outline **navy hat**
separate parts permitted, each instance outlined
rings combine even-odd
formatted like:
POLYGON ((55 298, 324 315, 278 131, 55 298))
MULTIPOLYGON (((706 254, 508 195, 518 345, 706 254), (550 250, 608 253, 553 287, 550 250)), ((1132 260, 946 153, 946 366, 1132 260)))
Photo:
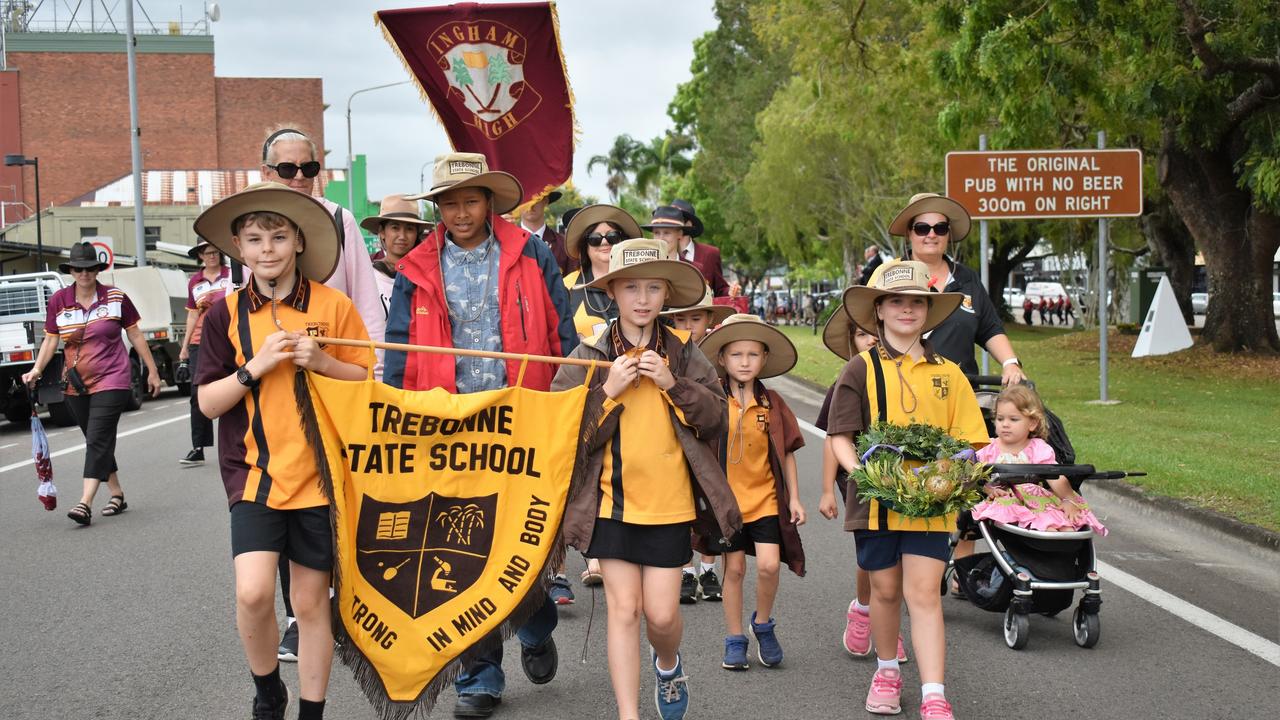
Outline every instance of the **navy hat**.
POLYGON ((582 208, 570 208, 564 212, 560 219, 560 225, 559 229, 561 234, 565 234, 569 224, 572 220, 573 216, 577 214, 582 208))
POLYGON ((685 212, 674 206, 659 206, 653 211, 650 223, 640 226, 645 230, 651 231, 658 228, 679 228, 686 234, 690 234, 694 228, 686 226, 686 217, 685 212))
POLYGON ((691 227, 686 233, 691 237, 696 238, 701 236, 704 231, 704 226, 701 220, 697 216, 692 205, 687 201, 680 199, 676 199, 672 201, 671 206, 676 207, 684 213, 685 219, 691 223, 691 227))

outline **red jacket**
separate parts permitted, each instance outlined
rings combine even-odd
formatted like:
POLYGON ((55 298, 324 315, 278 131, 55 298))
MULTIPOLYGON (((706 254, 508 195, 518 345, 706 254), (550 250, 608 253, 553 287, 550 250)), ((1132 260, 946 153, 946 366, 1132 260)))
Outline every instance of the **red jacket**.
MULTIPOLYGON (((558 267, 547 245, 532 241, 529 233, 499 218, 492 220, 500 251, 499 280, 498 287, 503 351, 512 353, 563 356, 578 343, 568 306, 568 296, 558 267)), ((445 229, 442 223, 400 262, 388 312, 386 341, 452 348, 452 329, 442 283, 440 259, 445 229)), ((414 391, 441 387, 455 393, 456 357, 449 355, 387 350, 383 380, 390 385, 414 391)), ((523 387, 547 391, 558 366, 531 361, 524 372, 523 387)), ((505 364, 510 385, 520 376, 520 361, 510 359, 505 364)))

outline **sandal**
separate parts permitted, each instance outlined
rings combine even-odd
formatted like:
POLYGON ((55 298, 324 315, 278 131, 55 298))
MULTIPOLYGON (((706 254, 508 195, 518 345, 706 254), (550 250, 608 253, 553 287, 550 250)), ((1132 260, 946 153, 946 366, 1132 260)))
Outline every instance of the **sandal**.
POLYGON ((114 516, 120 514, 128 508, 128 504, 125 501, 123 495, 116 495, 111 497, 108 503, 99 513, 103 516, 114 516))
POLYGON ((85 526, 89 525, 91 522, 92 511, 90 506, 83 502, 79 502, 67 513, 67 517, 71 519, 80 525, 85 526))
POLYGON ((603 575, 598 571, 593 571, 590 569, 582 571, 581 578, 583 585, 588 587, 601 585, 603 582, 603 575))

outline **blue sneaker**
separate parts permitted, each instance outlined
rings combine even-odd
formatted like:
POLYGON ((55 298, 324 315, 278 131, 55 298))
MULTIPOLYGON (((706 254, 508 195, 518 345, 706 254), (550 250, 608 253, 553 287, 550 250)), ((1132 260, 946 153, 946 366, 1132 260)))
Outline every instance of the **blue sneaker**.
POLYGON ((574 603, 575 597, 567 577, 561 574, 553 577, 549 591, 549 595, 553 602, 558 605, 566 605, 574 603))
POLYGON ((740 671, 750 669, 747 657, 748 639, 745 635, 730 635, 725 638, 725 649, 722 667, 727 670, 740 671))
POLYGON ((683 720, 688 709, 689 699, 688 679, 683 673, 682 662, 678 654, 676 668, 668 674, 662 672, 657 669, 656 653, 654 659, 654 665, 656 678, 655 689, 655 704, 660 717, 664 720, 683 720))
POLYGON ((751 632, 757 643, 758 660, 766 667, 775 667, 783 661, 783 651, 775 635, 775 623, 771 617, 767 623, 757 623, 755 612, 753 611, 750 624, 751 632))

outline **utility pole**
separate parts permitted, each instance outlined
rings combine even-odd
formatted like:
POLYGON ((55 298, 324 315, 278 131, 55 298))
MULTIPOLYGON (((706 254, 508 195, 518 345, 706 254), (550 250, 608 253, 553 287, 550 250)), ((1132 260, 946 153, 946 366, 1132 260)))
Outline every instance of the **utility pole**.
POLYGON ((136 66, 136 37, 134 33, 134 0, 126 0, 126 16, 127 58, 131 137, 131 157, 133 181, 136 267, 146 266, 145 230, 143 214, 142 171, 136 66))

